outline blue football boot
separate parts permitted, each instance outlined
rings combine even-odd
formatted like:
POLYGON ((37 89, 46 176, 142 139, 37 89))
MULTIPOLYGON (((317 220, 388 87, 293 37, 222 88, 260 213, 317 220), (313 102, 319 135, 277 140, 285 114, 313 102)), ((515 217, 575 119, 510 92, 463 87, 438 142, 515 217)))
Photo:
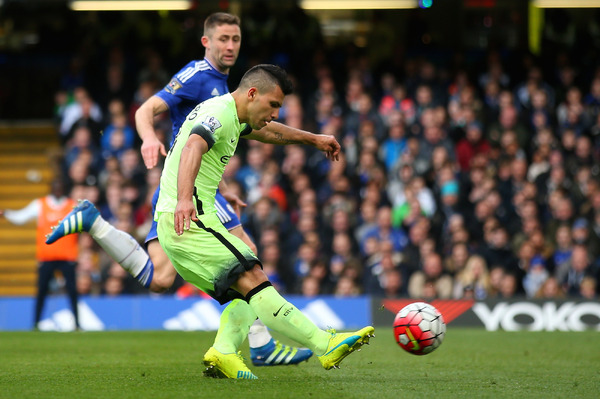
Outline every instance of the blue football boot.
POLYGON ((313 354, 312 350, 305 348, 299 348, 287 346, 271 338, 271 340, 264 346, 257 348, 250 348, 251 362, 256 366, 271 366, 296 364, 308 360, 313 354))
POLYGON ((63 218, 56 226, 52 228, 52 232, 46 236, 46 244, 51 244, 63 237, 70 234, 78 233, 83 231, 88 232, 93 224, 100 214, 99 212, 91 202, 87 200, 80 200, 79 202, 68 215, 63 218))

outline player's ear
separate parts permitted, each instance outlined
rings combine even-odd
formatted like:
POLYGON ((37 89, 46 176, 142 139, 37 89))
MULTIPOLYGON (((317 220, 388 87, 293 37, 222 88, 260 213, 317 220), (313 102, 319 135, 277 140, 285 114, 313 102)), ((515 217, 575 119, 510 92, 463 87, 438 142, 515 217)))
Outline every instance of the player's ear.
POLYGON ((254 100, 257 94, 257 89, 255 87, 251 87, 247 92, 248 98, 250 101, 254 100))
POLYGON ((208 47, 209 40, 208 36, 204 35, 201 38, 201 43, 205 48, 208 47))

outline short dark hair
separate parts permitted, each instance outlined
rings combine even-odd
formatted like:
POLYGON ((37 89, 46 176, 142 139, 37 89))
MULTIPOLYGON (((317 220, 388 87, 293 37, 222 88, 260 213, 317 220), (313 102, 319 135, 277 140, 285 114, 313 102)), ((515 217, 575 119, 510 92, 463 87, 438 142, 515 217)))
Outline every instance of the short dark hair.
POLYGON ((215 27, 225 24, 230 25, 241 25, 240 18, 237 16, 229 13, 221 12, 218 12, 211 14, 205 19, 204 24, 204 35, 208 36, 215 27))
POLYGON ((262 92, 267 92, 273 89, 273 86, 279 86, 284 94, 285 95, 291 94, 293 90, 293 85, 285 70, 278 66, 270 64, 259 64, 249 69, 244 75, 241 80, 239 87, 246 89, 251 87, 255 87, 262 92))

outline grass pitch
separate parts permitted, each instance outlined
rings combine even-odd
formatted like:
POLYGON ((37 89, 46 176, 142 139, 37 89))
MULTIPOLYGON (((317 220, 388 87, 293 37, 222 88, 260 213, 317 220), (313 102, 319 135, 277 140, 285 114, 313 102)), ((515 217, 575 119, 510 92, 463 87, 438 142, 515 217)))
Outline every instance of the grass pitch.
MULTIPOLYGON (((591 331, 578 333, 562 332, 489 332, 477 329, 453 329, 450 325, 444 343, 432 354, 420 357, 409 354, 400 349, 394 341, 391 328, 376 328, 376 337, 361 351, 345 359, 340 370, 324 371, 315 357, 298 366, 254 367, 247 362, 260 380, 244 381, 208 379, 202 376, 202 356, 214 339, 214 333, 198 332, 96 332, 74 333, 0 332, 0 398, 229 398, 279 398, 362 398, 387 398, 408 397, 433 398, 597 398, 600 387, 600 333, 591 331)), ((243 348, 243 354, 248 357, 247 342, 243 348)))

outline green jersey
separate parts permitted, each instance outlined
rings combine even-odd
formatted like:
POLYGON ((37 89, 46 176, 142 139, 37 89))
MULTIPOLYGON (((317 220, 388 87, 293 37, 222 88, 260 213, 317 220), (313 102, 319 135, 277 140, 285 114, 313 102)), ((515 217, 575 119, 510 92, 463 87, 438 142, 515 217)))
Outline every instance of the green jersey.
POLYGON ((209 149, 202 157, 202 162, 194 183, 196 199, 200 201, 203 214, 216 214, 214 203, 216 191, 230 157, 234 155, 240 135, 250 133, 251 129, 247 124, 240 124, 238 117, 235 102, 230 93, 201 102, 189 113, 178 134, 167 156, 160 180, 160 193, 154 217, 156 221, 162 212, 174 213, 177 202, 177 178, 182 150, 191 134, 199 134, 207 142, 209 149))

